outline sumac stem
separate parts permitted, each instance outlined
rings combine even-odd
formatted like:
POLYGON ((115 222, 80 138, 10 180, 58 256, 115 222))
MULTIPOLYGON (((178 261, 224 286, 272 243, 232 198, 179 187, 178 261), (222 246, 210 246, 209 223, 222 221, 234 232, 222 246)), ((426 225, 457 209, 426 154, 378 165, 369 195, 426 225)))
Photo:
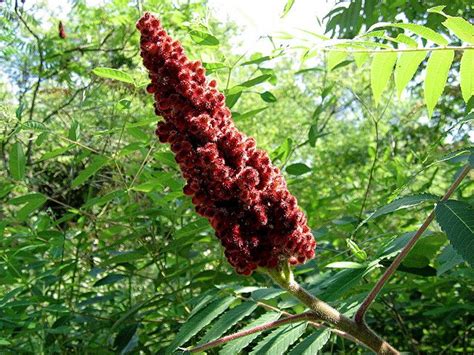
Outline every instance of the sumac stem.
MULTIPOLYGON (((436 212, 433 210, 410 240, 377 282, 360 307, 356 313, 354 318, 357 323, 363 323, 365 314, 368 309, 379 293, 384 285, 393 274, 406 256, 412 249, 421 236, 425 231, 433 220, 436 212)), ((464 167, 464 168, 440 201, 447 201, 461 182, 468 174, 471 168, 469 164, 464 167)))
POLYGON ((378 354, 399 354, 399 352, 388 343, 380 337, 363 322, 358 324, 353 320, 345 316, 325 302, 312 295, 302 287, 295 281, 291 270, 287 264, 283 264, 280 269, 268 269, 264 270, 278 285, 290 293, 312 310, 316 318, 329 324, 339 330, 347 333, 378 354))

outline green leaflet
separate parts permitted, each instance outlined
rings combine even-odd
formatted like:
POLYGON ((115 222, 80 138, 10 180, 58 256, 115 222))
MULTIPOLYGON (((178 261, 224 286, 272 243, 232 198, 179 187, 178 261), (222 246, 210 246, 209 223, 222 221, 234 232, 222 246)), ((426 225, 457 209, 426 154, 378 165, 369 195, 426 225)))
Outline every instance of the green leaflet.
POLYGON ((268 335, 261 340, 255 347, 249 355, 268 354, 277 355, 281 355, 285 354, 288 348, 302 336, 305 331, 307 325, 305 321, 304 323, 299 323, 291 324, 277 328, 268 335))
POLYGON ((214 36, 209 33, 202 31, 193 29, 189 31, 189 33, 191 38, 195 43, 200 45, 215 46, 219 44, 219 40, 214 36))
POLYGON ((9 154, 9 165, 10 173, 13 179, 17 180, 21 180, 24 178, 25 174, 26 159, 23 150, 21 143, 17 142, 12 145, 9 154))
POLYGON ((77 177, 73 180, 71 185, 72 187, 76 187, 82 184, 108 163, 108 159, 106 157, 98 155, 94 157, 92 161, 85 169, 81 171, 77 177))
POLYGON ((441 46, 445 46, 449 43, 447 39, 433 30, 427 27, 421 25, 415 24, 393 23, 380 23, 371 27, 369 30, 376 28, 383 27, 394 27, 401 28, 405 30, 408 30, 426 39, 432 41, 432 42, 441 46))
POLYGON ((465 49, 461 59, 460 68, 460 83, 462 95, 465 102, 467 103, 474 94, 474 49, 465 49))
POLYGON ((199 344, 203 344, 214 340, 218 338, 234 325, 242 319, 249 315, 254 311, 258 304, 251 302, 244 302, 239 305, 228 311, 221 316, 213 325, 207 332, 204 337, 200 340, 199 344))
POLYGON ((468 203, 454 200, 447 200, 449 201, 440 202, 435 209, 436 216, 436 220, 447 235, 450 242, 456 252, 467 262, 472 266, 474 266, 474 207, 468 203))
POLYGON ((449 17, 442 24, 451 31, 464 42, 471 43, 469 44, 474 44, 474 26, 464 19, 460 17, 449 17))
POLYGON ((348 53, 346 51, 342 51, 330 50, 327 55, 327 62, 328 70, 332 70, 333 69, 340 63, 346 59, 348 53))
POLYGON ((297 163, 287 166, 286 170, 288 174, 297 176, 305 174, 312 171, 312 169, 305 164, 303 163, 297 163))
POLYGON ((375 54, 372 61, 371 68, 371 85, 374 99, 376 106, 379 103, 381 96, 387 85, 389 81, 392 71, 394 65, 397 59, 397 53, 393 52, 385 51, 387 52, 382 51, 375 54))
POLYGON ((298 344, 292 349, 289 355, 313 355, 318 353, 328 341, 330 337, 330 331, 327 329, 323 330, 318 330, 314 332, 310 335, 305 338, 298 344))
POLYGON ((166 351, 167 355, 173 353, 177 348, 185 343, 228 308, 235 299, 232 295, 227 297, 218 299, 211 303, 201 311, 186 321, 180 329, 174 340, 169 346, 166 351))
POLYGON ((102 67, 98 67, 92 70, 92 72, 96 75, 100 77, 119 81, 135 85, 135 83, 132 77, 128 74, 120 70, 111 68, 102 67))
MULTIPOLYGON (((260 335, 256 332, 255 334, 251 334, 241 338, 236 339, 227 343, 218 354, 222 355, 232 355, 237 354, 260 335)), ((281 313, 273 312, 269 312, 264 314, 249 324, 241 330, 245 330, 253 328, 260 325, 274 321, 280 318, 281 313)))
POLYGON ((295 2, 295 0, 287 0, 287 1, 284 8, 283 12, 281 16, 283 18, 285 16, 286 16, 293 6, 295 2))
POLYGON ((419 66, 426 56, 427 51, 416 51, 414 52, 402 52, 398 58, 394 73, 395 83, 397 91, 398 96, 400 97, 402 92, 409 82, 413 77, 417 70, 419 66))
POLYGON ((441 50, 439 51, 433 51, 428 61, 426 69, 426 75, 424 85, 424 96, 428 111, 428 116, 431 117, 435 106, 443 91, 447 80, 449 70, 454 57, 454 50, 441 50))

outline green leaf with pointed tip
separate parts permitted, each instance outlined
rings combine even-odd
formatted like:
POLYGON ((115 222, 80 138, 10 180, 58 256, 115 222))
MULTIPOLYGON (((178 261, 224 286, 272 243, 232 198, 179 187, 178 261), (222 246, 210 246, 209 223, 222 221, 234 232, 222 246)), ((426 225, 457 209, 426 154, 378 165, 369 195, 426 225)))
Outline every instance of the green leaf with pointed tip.
POLYGON ((82 184, 108 163, 108 159, 106 157, 102 156, 95 156, 92 161, 85 169, 81 171, 77 177, 72 181, 71 186, 73 188, 78 186, 82 184))
POLYGON ((281 17, 282 19, 285 15, 286 16, 293 6, 295 2, 295 0, 287 0, 282 14, 281 17))
POLYGON ((261 97, 263 101, 267 102, 272 103, 277 101, 277 99, 271 92, 267 91, 266 91, 262 93, 261 92, 260 97, 261 97))
POLYGON ((218 338, 223 334, 230 328, 238 322, 253 312, 257 306, 257 304, 252 302, 244 302, 239 305, 228 311, 221 316, 207 332, 204 337, 200 340, 199 344, 203 344, 214 340, 218 338))
POLYGON ((41 207, 47 200, 45 196, 39 193, 33 193, 11 199, 9 202, 10 204, 17 205, 25 204, 17 213, 17 218, 21 221, 25 221, 30 214, 41 207))
POLYGON ((264 107, 259 108, 249 111, 245 112, 241 114, 237 113, 238 112, 233 112, 232 115, 235 120, 241 120, 250 118, 254 116, 267 109, 268 109, 268 105, 264 107))
POLYGON ((365 266, 359 263, 347 261, 342 261, 340 262, 334 262, 329 264, 324 267, 329 268, 348 269, 357 269, 364 268, 365 266))
MULTIPOLYGON (((258 332, 231 341, 227 343, 219 353, 221 355, 232 355, 237 354, 259 336, 258 332)), ((279 319, 282 313, 276 312, 269 312, 264 314, 246 326, 241 330, 247 330, 279 319)))
POLYGON ((178 347, 184 344, 213 320, 225 311, 235 299, 232 295, 224 298, 220 298, 214 301, 185 322, 181 328, 173 341, 166 350, 167 355, 173 353, 176 349, 178 347))
POLYGON ((306 329, 307 324, 305 323, 290 324, 276 329, 274 330, 259 342, 252 351, 249 355, 265 354, 280 355, 285 354, 289 347, 294 343, 302 336, 306 329))
POLYGON ((442 24, 455 34, 461 41, 469 43, 474 45, 474 26, 464 19, 460 17, 448 17, 442 24))
POLYGON ((428 111, 428 116, 431 117, 434 109, 444 89, 447 79, 449 70, 454 57, 454 50, 443 50, 441 51, 436 51, 432 52, 426 67, 426 75, 424 85, 424 96, 428 111))
POLYGON ((326 330, 317 330, 310 335, 305 338, 290 351, 289 355, 313 355, 318 353, 322 349, 329 339, 331 334, 329 330, 325 329, 326 330))
POLYGON ((259 84, 264 82, 271 78, 272 75, 270 74, 264 74, 257 77, 251 79, 243 83, 239 84, 239 86, 246 87, 248 88, 259 84))
POLYGON ((120 70, 111 68, 102 67, 98 67, 92 70, 92 72, 96 75, 100 77, 119 81, 135 85, 135 83, 132 77, 128 74, 120 70))
POLYGON ((448 45, 448 40, 441 35, 429 28, 421 25, 415 24, 405 24, 398 23, 390 25, 392 26, 408 30, 426 39, 431 41, 436 44, 443 46, 448 45))
POLYGON ((11 176, 15 180, 21 180, 24 178, 25 174, 26 159, 23 150, 21 143, 17 142, 12 145, 9 154, 9 167, 11 176))
POLYGON ((468 103, 470 99, 474 94, 474 48, 469 50, 465 50, 462 56, 460 66, 460 83, 462 95, 465 102, 468 103))
POLYGON ((417 70, 419 66, 426 56, 427 51, 417 51, 413 52, 405 52, 401 53, 399 58, 398 58, 394 73, 395 83, 397 89, 397 93, 399 97, 409 82, 413 77, 417 70))
POLYGON ((393 52, 385 51, 387 52, 382 51, 375 54, 372 61, 371 68, 371 85, 374 99, 376 106, 379 102, 383 92, 387 86, 395 63, 397 59, 397 53, 393 52))
POLYGON ((219 40, 214 36, 209 33, 202 31, 193 29, 189 31, 190 36, 192 40, 196 43, 200 45, 215 46, 219 44, 219 40))
POLYGON ((347 56, 347 52, 345 51, 330 50, 327 55, 327 62, 328 70, 330 70, 334 69, 337 65, 345 60, 347 56))
POLYGON ((421 194, 415 195, 405 196, 397 199, 384 206, 383 206, 378 209, 371 215, 368 218, 365 222, 383 215, 397 211, 401 209, 405 209, 411 207, 416 206, 424 202, 435 202, 438 200, 438 196, 430 194, 421 194))
POLYGON ((312 169, 305 164, 303 163, 294 163, 296 164, 289 165, 286 169, 287 173, 291 175, 299 176, 312 171, 312 169))
POLYGON ((439 202, 435 209, 436 219, 441 228, 446 234, 455 251, 467 262, 472 266, 474 266, 474 206, 464 202, 453 200, 439 202))

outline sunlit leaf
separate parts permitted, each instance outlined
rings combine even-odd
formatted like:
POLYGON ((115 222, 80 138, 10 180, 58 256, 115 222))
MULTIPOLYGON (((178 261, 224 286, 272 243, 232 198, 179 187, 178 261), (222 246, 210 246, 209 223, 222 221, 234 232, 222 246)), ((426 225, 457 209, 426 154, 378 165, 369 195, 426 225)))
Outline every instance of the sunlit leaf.
POLYGON ((287 0, 287 1, 284 7, 283 12, 281 16, 282 17, 286 16, 293 6, 295 2, 295 0, 287 0))
POLYGON ((207 32, 202 31, 193 29, 189 31, 190 36, 192 40, 196 43, 200 45, 215 46, 219 44, 219 40, 214 36, 207 32))
POLYGON ((471 43, 469 44, 474 44, 474 26, 464 19, 460 17, 453 17, 449 16, 442 24, 451 31, 459 38, 464 42, 471 43))
POLYGON ((96 75, 100 77, 119 81, 131 84, 135 84, 135 83, 132 77, 128 74, 127 73, 117 69, 102 67, 98 67, 92 70, 92 72, 96 75))
POLYGON ((462 95, 465 102, 468 103, 470 99, 474 94, 474 48, 469 50, 464 50, 461 60, 460 67, 460 83, 462 95))
POLYGON ((347 53, 348 52, 344 51, 331 50, 327 52, 327 62, 328 70, 330 70, 334 69, 337 65, 345 60, 347 56, 347 53))
POLYGON ((385 51, 387 52, 382 51, 375 54, 374 55, 371 66, 371 86, 375 103, 377 105, 381 98, 383 92, 387 86, 390 79, 393 67, 397 59, 397 53, 393 52, 385 51))
POLYGON ((447 79, 449 70, 454 57, 454 50, 441 50, 439 51, 433 51, 427 63, 426 70, 426 75, 424 85, 424 96, 428 111, 428 116, 431 117, 434 109, 444 89, 447 79))
POLYGON ((397 93, 399 97, 406 86, 415 74, 419 66, 426 56, 427 51, 415 51, 413 52, 402 52, 398 58, 394 73, 395 82, 397 90, 397 93))

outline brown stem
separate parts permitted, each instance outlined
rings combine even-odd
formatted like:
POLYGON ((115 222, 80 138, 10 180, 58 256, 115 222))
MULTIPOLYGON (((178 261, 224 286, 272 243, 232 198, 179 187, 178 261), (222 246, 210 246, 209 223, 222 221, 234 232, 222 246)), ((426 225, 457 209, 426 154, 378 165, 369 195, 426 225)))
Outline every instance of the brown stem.
POLYGON ((312 295, 298 284, 294 279, 288 264, 284 263, 280 269, 268 269, 264 270, 275 282, 294 296, 313 311, 314 316, 341 331, 347 333, 378 354, 399 354, 399 352, 388 343, 381 338, 364 323, 357 323, 351 319, 343 315, 338 311, 326 303, 312 295))
MULTIPOLYGON (((433 220, 436 212, 433 210, 412 238, 406 245, 377 282, 356 313, 354 318, 357 323, 361 325, 364 321, 364 317, 366 312, 384 285, 396 270, 400 264, 413 247, 424 232, 433 220)), ((469 172, 471 168, 469 164, 464 167, 464 168, 440 201, 447 201, 452 194, 469 172)))
POLYGON ((189 349, 189 352, 193 353, 198 352, 204 351, 235 339, 259 332, 278 327, 282 325, 287 324, 299 322, 311 319, 311 312, 306 312, 297 315, 293 315, 279 320, 260 325, 250 329, 245 330, 226 336, 205 344, 189 349))

